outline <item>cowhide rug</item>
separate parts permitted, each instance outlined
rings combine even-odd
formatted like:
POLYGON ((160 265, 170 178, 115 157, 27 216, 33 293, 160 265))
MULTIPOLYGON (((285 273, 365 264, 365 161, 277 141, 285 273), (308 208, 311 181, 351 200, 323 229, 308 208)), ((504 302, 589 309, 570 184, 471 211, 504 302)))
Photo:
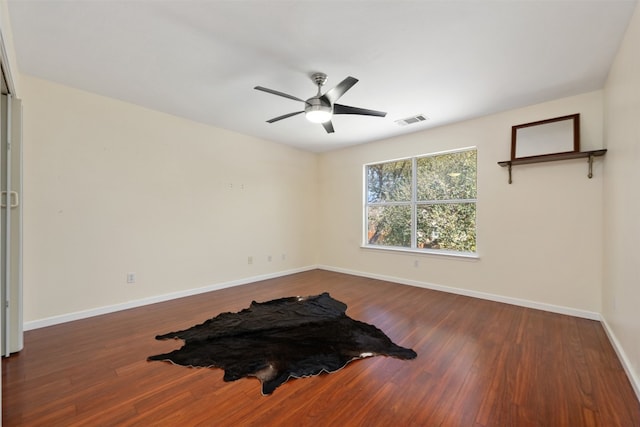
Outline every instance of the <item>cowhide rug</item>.
POLYGON ((395 345, 381 330, 372 325, 349 318, 345 313, 347 306, 326 293, 315 296, 282 298, 262 303, 252 302, 250 307, 237 313, 224 313, 186 330, 159 335, 156 339, 182 339, 186 343, 179 349, 169 353, 150 356, 148 360, 169 361, 179 365, 195 367, 218 367, 225 370, 224 381, 234 381, 246 376, 254 376, 262 380, 262 394, 268 395, 290 378, 298 378, 337 371, 353 360, 378 355, 392 356, 401 359, 413 359, 418 355, 412 350, 395 345))

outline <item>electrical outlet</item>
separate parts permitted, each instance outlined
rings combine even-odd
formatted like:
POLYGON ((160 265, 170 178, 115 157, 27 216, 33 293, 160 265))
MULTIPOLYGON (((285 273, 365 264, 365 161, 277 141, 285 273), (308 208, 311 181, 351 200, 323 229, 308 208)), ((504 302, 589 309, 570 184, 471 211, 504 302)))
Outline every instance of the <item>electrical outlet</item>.
POLYGON ((270 255, 269 254, 267 258, 268 262, 271 262, 272 260, 272 256, 270 255))
POLYGON ((414 260, 414 267, 417 268, 419 267, 419 262, 418 260, 414 260))
POLYGON ((254 257, 250 256, 248 258, 248 263, 249 265, 253 264, 253 258, 254 257))
POLYGON ((286 254, 283 253, 281 256, 282 261, 286 260, 286 254))
POLYGON ((128 272, 126 278, 127 283, 132 284, 136 282, 136 273, 134 272, 128 272))

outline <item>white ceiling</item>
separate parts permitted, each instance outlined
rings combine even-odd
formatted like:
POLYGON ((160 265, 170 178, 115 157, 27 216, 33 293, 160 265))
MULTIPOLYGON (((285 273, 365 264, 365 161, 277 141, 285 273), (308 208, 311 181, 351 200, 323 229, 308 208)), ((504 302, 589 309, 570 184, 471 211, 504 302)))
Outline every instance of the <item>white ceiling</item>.
POLYGON ((371 141, 602 88, 611 63, 636 4, 636 0, 602 0, 402 1, 260 0, 228 1, 142 0, 134 1, 66 0, 9 0, 9 11, 20 72, 230 130, 319 152, 371 141), (304 108, 302 103, 252 89, 258 84, 305 99, 315 94, 316 88, 309 75, 317 70, 328 74, 327 90, 349 75, 361 80, 338 101, 342 104, 389 112, 385 118, 347 115, 334 116, 335 134, 327 134, 321 125, 310 123, 301 114, 269 125, 265 120, 304 108), (418 114, 429 116, 428 122, 401 127, 394 121, 418 114))

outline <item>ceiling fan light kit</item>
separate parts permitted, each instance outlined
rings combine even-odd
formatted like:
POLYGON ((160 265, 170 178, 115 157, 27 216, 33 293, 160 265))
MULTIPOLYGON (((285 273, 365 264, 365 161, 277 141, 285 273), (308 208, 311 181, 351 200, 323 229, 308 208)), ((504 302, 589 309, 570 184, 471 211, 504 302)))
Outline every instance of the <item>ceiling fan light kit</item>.
POLYGON ((310 102, 305 106, 305 116, 310 122, 317 123, 323 123, 331 120, 332 114, 332 109, 330 105, 322 104, 318 98, 312 98, 308 101, 319 101, 317 104, 310 102))
POLYGON ((327 133, 333 133, 334 129, 331 120, 333 114, 343 114, 364 115, 382 117, 386 117, 386 112, 371 110, 338 104, 334 103, 349 89, 359 81, 355 78, 350 76, 346 78, 335 87, 322 94, 321 89, 327 79, 327 75, 323 73, 313 73, 311 78, 317 86, 317 94, 306 101, 292 95, 271 89, 259 86, 254 87, 254 89, 280 96, 297 101, 304 102, 305 106, 303 111, 298 111, 290 113, 267 120, 268 123, 273 123, 277 121, 303 113, 310 122, 322 124, 327 133))

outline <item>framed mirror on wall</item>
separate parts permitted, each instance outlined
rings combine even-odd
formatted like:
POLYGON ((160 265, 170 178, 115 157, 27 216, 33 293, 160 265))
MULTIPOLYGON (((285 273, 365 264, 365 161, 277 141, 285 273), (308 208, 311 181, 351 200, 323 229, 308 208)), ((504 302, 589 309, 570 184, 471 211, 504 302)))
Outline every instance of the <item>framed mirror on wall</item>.
POLYGON ((540 158, 557 154, 580 152, 580 132, 579 113, 565 116, 512 126, 511 161, 529 158, 540 158))

